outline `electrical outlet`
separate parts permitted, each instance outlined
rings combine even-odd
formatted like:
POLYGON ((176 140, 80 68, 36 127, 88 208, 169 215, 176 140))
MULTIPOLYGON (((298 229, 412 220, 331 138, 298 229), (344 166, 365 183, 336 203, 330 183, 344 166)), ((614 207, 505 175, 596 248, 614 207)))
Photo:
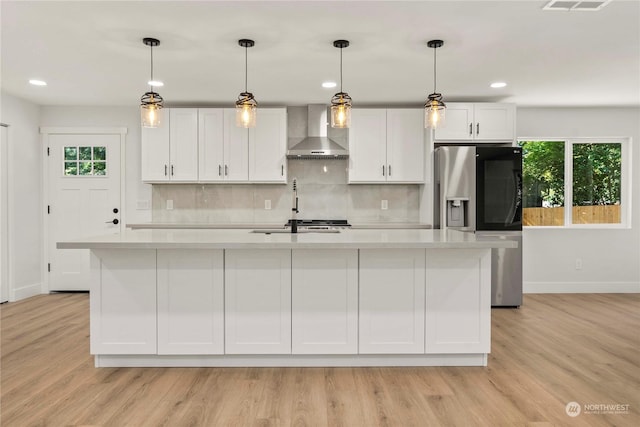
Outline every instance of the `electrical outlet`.
POLYGON ((271 200, 266 199, 264 202, 264 209, 267 210, 271 210, 271 200))
POLYGON ((169 210, 173 210, 174 208, 173 200, 166 200, 166 209, 169 210))
POLYGON ((583 262, 582 258, 576 258, 575 263, 575 269, 577 270, 581 270, 583 267, 583 262))
POLYGON ((381 200, 381 209, 383 210, 387 210, 388 208, 388 200, 381 200))

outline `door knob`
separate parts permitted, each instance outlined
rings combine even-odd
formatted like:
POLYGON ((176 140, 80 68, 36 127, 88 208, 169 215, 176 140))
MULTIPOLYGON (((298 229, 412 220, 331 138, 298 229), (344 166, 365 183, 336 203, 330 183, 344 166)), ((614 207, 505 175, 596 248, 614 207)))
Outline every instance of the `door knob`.
POLYGON ((120 222, 119 221, 118 219, 113 219, 112 221, 108 221, 104 223, 114 223, 112 224, 116 225, 120 222))

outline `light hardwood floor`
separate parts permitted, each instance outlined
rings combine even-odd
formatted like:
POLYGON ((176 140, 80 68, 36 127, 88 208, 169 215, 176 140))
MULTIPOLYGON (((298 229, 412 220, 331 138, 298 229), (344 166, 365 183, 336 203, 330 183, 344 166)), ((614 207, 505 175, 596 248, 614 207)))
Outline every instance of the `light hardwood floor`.
POLYGON ((492 314, 492 350, 488 367, 405 368, 94 368, 89 351, 88 294, 57 294, 40 296, 1 306, 1 426, 242 426, 551 426, 640 426, 640 294, 620 294, 526 295, 522 309, 493 309, 492 314), (585 404, 629 404, 628 412, 620 414, 585 413, 585 404), (583 413, 573 418, 566 415, 565 406, 573 401, 581 403, 583 413))

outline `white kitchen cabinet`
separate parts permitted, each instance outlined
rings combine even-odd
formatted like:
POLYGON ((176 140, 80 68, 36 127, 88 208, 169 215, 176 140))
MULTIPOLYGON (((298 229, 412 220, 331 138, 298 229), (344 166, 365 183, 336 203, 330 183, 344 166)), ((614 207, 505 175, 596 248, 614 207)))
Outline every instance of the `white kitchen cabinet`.
POLYGON ((360 249, 359 316, 359 354, 372 354, 425 353, 425 249, 360 249))
POLYGON ((236 126, 235 109, 224 109, 224 164, 222 168, 222 173, 226 182, 247 182, 249 177, 248 173, 249 159, 248 161, 249 145, 249 134, 248 129, 236 126))
POLYGON ((353 109, 349 134, 349 183, 424 183, 424 148, 425 142, 423 120, 423 109, 353 109))
POLYGON ((426 353, 452 354, 459 353, 490 353, 491 303, 491 250, 455 249, 426 250, 426 353))
POLYGON ((302 249, 293 251, 292 256, 292 354, 356 354, 358 350, 358 249, 342 250, 302 249))
POLYGON ((215 182, 224 180, 225 153, 224 146, 224 109, 218 108, 204 108, 198 110, 198 144, 199 150, 198 159, 199 163, 198 174, 199 181, 204 182, 215 182))
POLYGON ((157 288, 158 354, 224 354, 224 319, 223 250, 157 250, 157 288))
POLYGON ((91 272, 90 305, 91 314, 90 331, 90 354, 114 355, 121 354, 157 354, 156 287, 156 250, 128 249, 116 250, 96 250, 91 251, 91 272))
POLYGON ((286 165, 287 137, 287 114, 285 108, 274 108, 270 109, 257 109, 256 127, 249 129, 249 181, 254 182, 277 183, 287 183, 286 165))
POLYGON ((166 109, 164 114, 169 117, 168 123, 166 122, 158 128, 142 128, 142 166, 141 175, 143 181, 152 182, 193 182, 198 180, 198 143, 197 126, 198 120, 197 109, 181 109, 166 109))
POLYGON ((506 103, 452 103, 447 103, 446 116, 446 126, 434 130, 434 138, 435 142, 444 141, 473 141, 480 142, 485 141, 489 142, 498 141, 512 142, 515 138, 515 105, 506 103))
POLYGON ((291 250, 285 249, 261 250, 246 250, 225 250, 225 354, 291 354, 291 250))

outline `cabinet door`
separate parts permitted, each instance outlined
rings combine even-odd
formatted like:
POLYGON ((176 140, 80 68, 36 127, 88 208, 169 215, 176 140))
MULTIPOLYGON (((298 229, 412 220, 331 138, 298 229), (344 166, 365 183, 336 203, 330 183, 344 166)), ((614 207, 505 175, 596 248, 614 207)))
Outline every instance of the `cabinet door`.
POLYGON ((472 140, 475 132, 474 111, 474 104, 470 103, 455 103, 451 102, 446 104, 446 121, 445 126, 439 128, 434 131, 434 141, 453 140, 472 140))
POLYGON ((255 182, 277 182, 286 183, 286 162, 287 134, 286 109, 281 108, 277 109, 258 109, 256 120, 256 127, 249 129, 249 180, 255 182))
POLYGON ((198 113, 196 108, 173 108, 170 113, 170 157, 171 163, 169 172, 171 181, 193 182, 198 180, 198 113))
POLYGON ((270 250, 225 250, 225 354, 291 354, 291 250, 270 250))
POLYGON ((490 353, 491 259, 491 250, 468 250, 463 249, 443 250, 426 250, 426 353, 490 353))
POLYGON ((90 354, 157 354, 156 315, 156 250, 132 250, 118 249, 116 250, 91 250, 90 329, 90 354))
POLYGON ((386 148, 386 109, 352 109, 351 126, 349 130, 349 183, 368 182, 386 182, 387 171, 386 148))
POLYGON ((359 354, 424 353, 425 286, 425 249, 372 249, 370 250, 360 250, 360 276, 359 341, 359 354))
POLYGON ((223 180, 224 152, 224 109, 198 109, 198 152, 199 164, 198 173, 199 181, 214 182, 223 180))
POLYGON ((158 354, 224 354, 223 250, 191 250, 181 249, 179 250, 157 250, 158 354))
POLYGON ((249 130, 241 127, 237 127, 235 123, 235 109, 224 109, 224 160, 223 173, 225 181, 240 182, 248 182, 248 148, 249 130))
POLYGON ((513 141, 515 138, 515 105, 502 103, 477 103, 475 106, 474 117, 475 121, 474 130, 476 140, 485 140, 494 141, 498 140, 513 141))
POLYGON ((163 121, 160 127, 154 128, 141 127, 141 180, 147 182, 158 182, 169 181, 170 151, 170 121, 169 117, 171 109, 165 109, 164 114, 167 119, 163 121))
POLYGON ((387 182, 424 183, 424 163, 425 141, 424 118, 424 109, 387 109, 387 127, 386 132, 387 138, 387 182))
POLYGON ((358 298, 358 257, 357 250, 294 250, 292 256, 292 354, 357 354, 358 298))

